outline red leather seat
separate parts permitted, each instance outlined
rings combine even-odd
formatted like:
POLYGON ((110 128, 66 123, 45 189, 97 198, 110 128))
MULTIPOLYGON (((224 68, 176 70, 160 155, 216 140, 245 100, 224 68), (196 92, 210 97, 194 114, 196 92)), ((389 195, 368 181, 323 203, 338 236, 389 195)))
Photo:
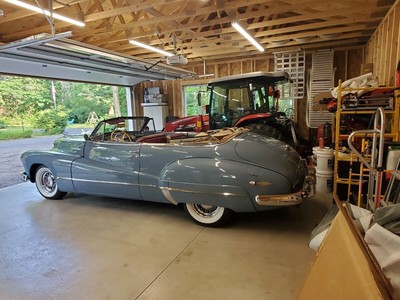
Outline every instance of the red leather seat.
POLYGON ((167 143, 167 136, 163 133, 159 133, 155 134, 147 135, 137 139, 136 142, 145 143, 167 143))

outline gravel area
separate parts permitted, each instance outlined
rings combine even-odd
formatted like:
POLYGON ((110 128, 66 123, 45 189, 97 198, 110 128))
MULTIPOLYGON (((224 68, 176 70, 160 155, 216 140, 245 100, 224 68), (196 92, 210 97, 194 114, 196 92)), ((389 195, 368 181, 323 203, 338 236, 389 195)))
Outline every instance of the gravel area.
POLYGON ((56 136, 50 136, 30 138, 26 139, 14 140, 0 141, 0 189, 6 187, 14 185, 23 182, 21 174, 22 174, 23 170, 22 164, 20 160, 20 155, 24 152, 28 150, 48 150, 52 148, 53 142, 56 138, 61 137, 58 135, 56 136))

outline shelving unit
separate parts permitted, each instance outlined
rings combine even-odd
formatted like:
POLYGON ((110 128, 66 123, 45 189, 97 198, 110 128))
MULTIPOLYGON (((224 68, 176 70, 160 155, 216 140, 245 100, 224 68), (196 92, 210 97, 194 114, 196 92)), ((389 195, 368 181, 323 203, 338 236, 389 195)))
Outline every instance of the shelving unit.
MULTIPOLYGON (((376 170, 376 164, 372 158, 377 156, 373 148, 377 149, 377 145, 372 145, 372 139, 381 140, 381 135, 377 132, 383 132, 384 141, 399 141, 400 91, 394 87, 374 88, 342 88, 341 81, 339 81, 337 103, 337 108, 333 130, 334 144, 334 178, 333 193, 341 200, 351 200, 355 201, 359 207, 366 203, 362 198, 367 194, 365 191, 365 185, 371 178, 371 174, 381 176, 385 170, 376 170), (353 109, 349 108, 344 109, 342 92, 356 93, 360 91, 380 90, 394 89, 393 98, 388 101, 388 107, 382 107, 380 121, 384 130, 382 131, 378 130, 381 126, 376 124, 376 130, 360 130, 360 134, 352 134, 350 140, 351 144, 356 144, 357 151, 363 155, 359 157, 353 152, 343 153, 342 146, 348 148, 347 141, 352 131, 359 131, 344 127, 345 119, 354 118, 358 116, 369 117, 371 123, 377 111, 377 107, 357 107, 353 109), (371 171, 371 167, 375 169, 371 171), (368 164, 372 161, 371 165, 368 164)), ((377 191, 380 197, 380 189, 377 187, 377 191)))

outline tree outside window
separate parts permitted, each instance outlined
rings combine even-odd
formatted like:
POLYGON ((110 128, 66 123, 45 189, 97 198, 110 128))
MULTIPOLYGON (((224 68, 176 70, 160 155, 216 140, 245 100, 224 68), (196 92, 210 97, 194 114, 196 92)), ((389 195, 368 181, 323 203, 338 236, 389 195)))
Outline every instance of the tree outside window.
POLYGON ((209 94, 207 91, 207 86, 205 85, 189 85, 184 87, 184 94, 185 116, 190 116, 202 114, 206 114, 205 106, 208 104, 208 100, 209 94), (201 106, 198 105, 198 101, 197 99, 199 91, 201 94, 201 106))

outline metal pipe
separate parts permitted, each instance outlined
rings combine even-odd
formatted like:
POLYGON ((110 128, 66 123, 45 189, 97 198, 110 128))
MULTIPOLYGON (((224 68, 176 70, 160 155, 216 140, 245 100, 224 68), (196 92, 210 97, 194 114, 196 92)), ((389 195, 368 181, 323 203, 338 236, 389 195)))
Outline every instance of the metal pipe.
POLYGON ((378 108, 375 113, 374 122, 374 129, 370 130, 361 130, 352 132, 347 139, 349 147, 362 163, 368 167, 369 171, 368 192, 367 197, 368 201, 374 199, 375 199, 373 209, 379 207, 380 198, 382 182, 382 172, 384 143, 385 123, 385 116, 384 112, 382 108, 378 108), (371 133, 373 134, 372 139, 372 143, 371 162, 369 163, 363 156, 354 146, 352 141, 355 136, 361 134, 369 134, 371 133), (377 148, 377 144, 378 134, 379 136, 379 148, 377 148), (373 196, 374 192, 374 186, 375 188, 375 197, 373 196), (378 162, 376 164, 376 158, 378 158, 378 162))

